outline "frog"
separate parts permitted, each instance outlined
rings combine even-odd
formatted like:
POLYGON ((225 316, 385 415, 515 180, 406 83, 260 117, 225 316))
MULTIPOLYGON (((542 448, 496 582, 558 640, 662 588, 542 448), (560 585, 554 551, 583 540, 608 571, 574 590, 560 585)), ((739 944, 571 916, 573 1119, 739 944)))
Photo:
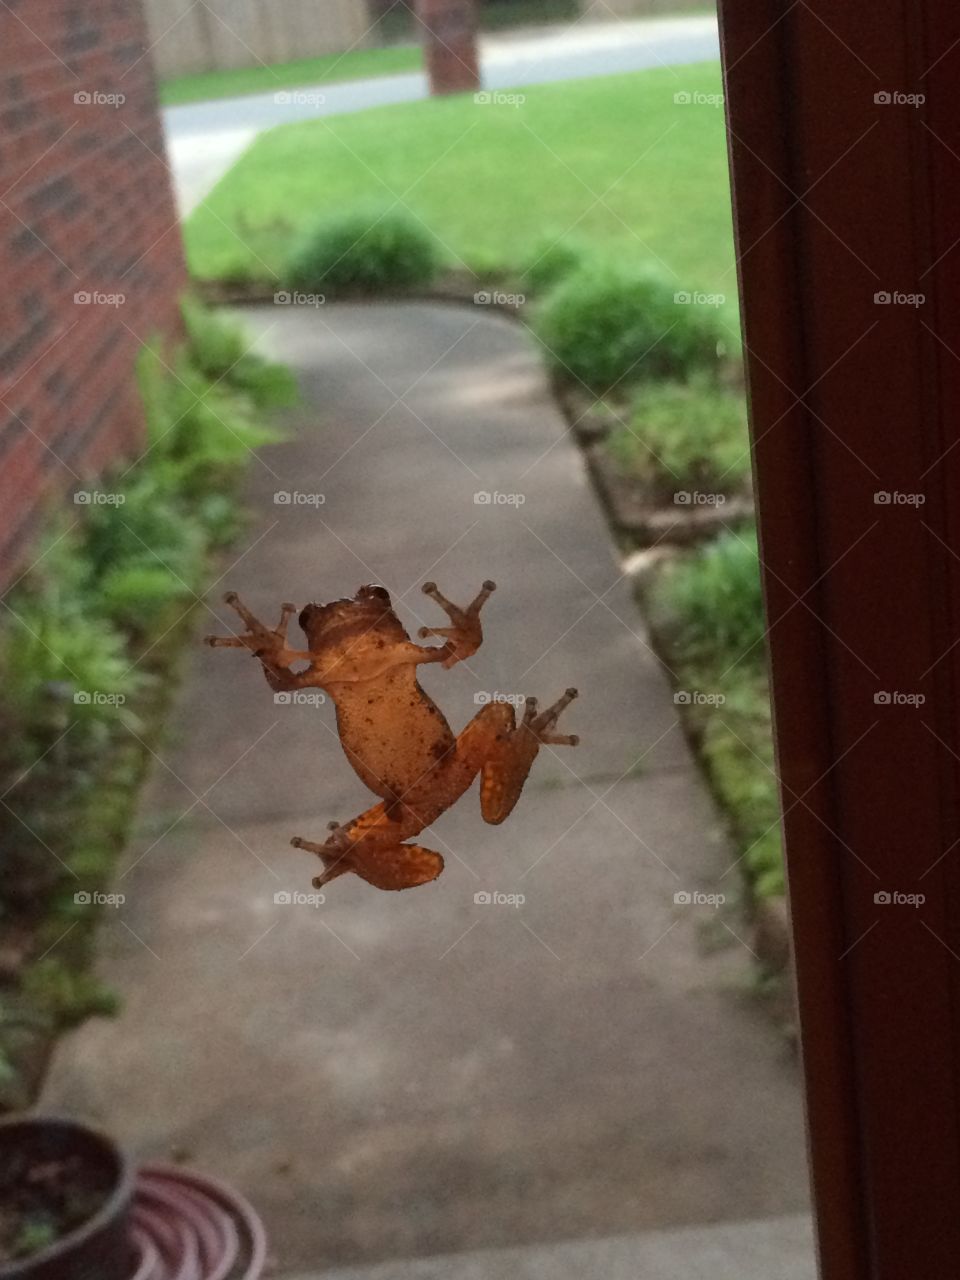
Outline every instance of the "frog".
POLYGON ((380 584, 361 585, 353 597, 302 606, 282 603, 279 622, 272 628, 261 622, 231 590, 223 597, 246 627, 239 635, 205 637, 210 647, 246 649, 257 661, 275 694, 318 688, 335 704, 338 737, 348 762, 378 802, 346 822, 330 821, 324 841, 293 837, 290 844, 319 858, 324 870, 313 879, 314 888, 323 889, 333 880, 350 872, 380 890, 404 890, 434 881, 444 869, 443 856, 415 841, 479 779, 481 817, 496 826, 511 815, 541 746, 577 746, 578 735, 556 733, 557 719, 578 693, 572 686, 543 710, 535 697, 525 697, 520 720, 513 701, 491 697, 456 736, 438 705, 419 683, 418 668, 431 663, 449 669, 475 655, 483 640, 481 608, 497 587, 488 579, 470 603, 461 608, 443 596, 433 581, 421 588, 444 612, 450 625, 419 628, 418 639, 440 639, 440 644, 420 645, 413 641, 394 610, 389 591, 380 584), (307 647, 291 647, 286 636, 295 613, 307 647))

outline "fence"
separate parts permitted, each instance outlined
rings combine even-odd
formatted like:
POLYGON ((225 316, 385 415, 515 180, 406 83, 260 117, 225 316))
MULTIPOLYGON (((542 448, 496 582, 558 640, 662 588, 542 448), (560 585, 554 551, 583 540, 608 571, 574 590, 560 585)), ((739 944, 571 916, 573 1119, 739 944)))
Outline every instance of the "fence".
POLYGON ((366 0, 176 0, 145 0, 154 64, 160 79, 193 72, 283 62, 329 53, 337 53, 367 43, 371 19, 366 0))

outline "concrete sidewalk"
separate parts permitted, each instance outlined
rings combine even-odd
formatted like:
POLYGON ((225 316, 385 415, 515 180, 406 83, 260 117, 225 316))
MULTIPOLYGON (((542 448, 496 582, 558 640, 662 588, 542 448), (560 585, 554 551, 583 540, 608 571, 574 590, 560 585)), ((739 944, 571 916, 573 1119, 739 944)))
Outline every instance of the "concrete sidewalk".
MULTIPOLYGON (((323 906, 274 902, 277 892, 309 891, 314 861, 288 845, 292 834, 321 838, 327 820, 349 818, 370 800, 338 748, 330 706, 278 705, 247 656, 195 647, 178 701, 174 738, 160 752, 140 829, 117 887, 127 898, 103 928, 103 971, 126 998, 119 1020, 91 1022, 60 1046, 43 1103, 100 1120, 143 1156, 178 1154, 238 1184, 263 1211, 282 1265, 308 1270, 624 1235, 672 1227, 781 1217, 806 1209, 806 1179, 797 1070, 788 1050, 749 995, 754 967, 736 911, 676 904, 676 892, 736 892, 734 861, 681 734, 667 681, 652 653, 579 458, 547 389, 539 357, 519 325, 481 309, 401 304, 248 311, 263 344, 295 366, 307 397, 290 442, 264 451, 252 470, 257 523, 242 554, 208 596, 210 611, 233 624, 219 597, 228 585, 268 618, 283 600, 333 599, 368 581, 384 582, 409 630, 439 620, 418 587, 427 578, 459 601, 492 576, 499 588, 485 609, 485 644, 467 667, 424 669, 423 681, 457 730, 474 714, 478 695, 528 693, 551 699, 572 683, 582 692, 563 721, 583 745, 543 751, 515 813, 501 828, 484 825, 473 790, 424 839, 448 864, 437 883, 393 896, 346 876, 330 887, 323 906), (524 895, 523 907, 477 903, 479 892, 524 895)), ((207 614, 201 632, 226 629, 207 614)))
MULTIPOLYGON (((163 113, 166 141, 179 209, 184 215, 200 201, 260 132, 279 125, 426 98, 429 90, 425 74, 414 73, 313 86, 291 91, 251 95, 166 108, 163 113)), ((483 85, 492 90, 711 60, 719 57, 717 22, 714 14, 598 23, 579 23, 532 33, 491 35, 480 42, 483 85)))

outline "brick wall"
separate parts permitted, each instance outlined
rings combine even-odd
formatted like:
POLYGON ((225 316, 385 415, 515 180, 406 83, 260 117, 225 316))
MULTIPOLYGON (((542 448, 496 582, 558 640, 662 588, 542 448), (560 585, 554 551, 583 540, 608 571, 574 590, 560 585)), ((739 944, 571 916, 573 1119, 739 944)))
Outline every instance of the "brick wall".
POLYGON ((0 586, 5 585, 25 559, 44 493, 64 493, 119 451, 133 452, 141 445, 143 423, 131 369, 141 341, 157 331, 171 333, 177 325, 177 299, 185 282, 180 240, 165 158, 141 0, 5 0, 0 7, 0 445, 0 586))

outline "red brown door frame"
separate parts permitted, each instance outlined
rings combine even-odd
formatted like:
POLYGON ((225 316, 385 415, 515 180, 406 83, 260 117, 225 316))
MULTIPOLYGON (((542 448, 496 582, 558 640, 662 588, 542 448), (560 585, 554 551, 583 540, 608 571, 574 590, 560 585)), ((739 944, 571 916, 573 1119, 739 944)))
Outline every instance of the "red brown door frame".
POLYGON ((960 5, 942 0, 721 0, 722 44, 776 729, 795 943, 812 1172, 822 1277, 832 1280, 955 1280, 960 1276, 960 1145, 958 1141, 960 910, 960 154, 960 5), (878 894, 924 895, 921 906, 876 899, 878 894))

